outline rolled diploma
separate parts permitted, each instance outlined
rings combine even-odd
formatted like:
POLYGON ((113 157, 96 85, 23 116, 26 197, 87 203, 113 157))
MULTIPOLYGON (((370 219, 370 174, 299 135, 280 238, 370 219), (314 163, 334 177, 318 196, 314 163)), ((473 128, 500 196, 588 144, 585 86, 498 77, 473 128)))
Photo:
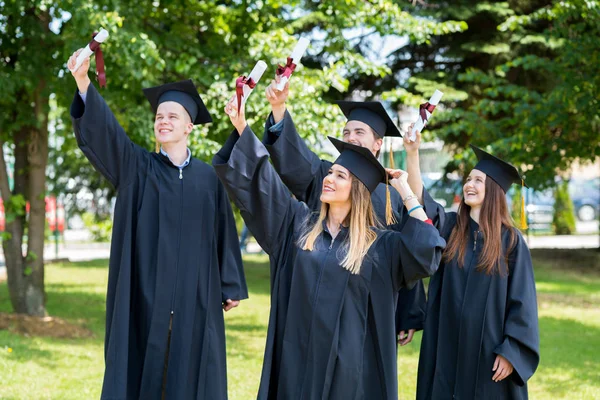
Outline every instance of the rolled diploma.
MULTIPOLYGON (((302 57, 310 43, 308 39, 304 38, 300 38, 293 51, 291 57, 294 64, 298 65, 302 57)), ((281 76, 280 81, 276 86, 276 90, 283 90, 287 81, 288 83, 289 78, 285 76, 281 76)))
MULTIPOLYGON (((261 78, 267 68, 267 64, 263 61, 259 60, 254 67, 250 74, 248 78, 253 80, 257 85, 261 78)), ((243 88, 243 96, 245 102, 253 90, 246 84, 243 88)))
MULTIPOLYGON (((69 71, 75 72, 82 64, 86 59, 90 57, 93 53, 88 44, 80 53, 77 58, 74 68, 69 71)), ((95 36, 93 40, 99 43, 102 43, 108 38, 109 34, 105 29, 101 29, 99 33, 95 36)))
MULTIPOLYGON (((414 142, 416 138, 416 133, 417 131, 421 132, 426 125, 426 121, 423 120, 419 114, 418 119, 415 124, 409 136, 409 140, 414 142)), ((435 90, 434 94, 430 97, 429 103, 432 105, 437 106, 443 95, 443 92, 439 91, 440 90, 435 90)), ((428 121, 432 114, 426 110, 425 111, 427 115, 427 119, 428 121)))

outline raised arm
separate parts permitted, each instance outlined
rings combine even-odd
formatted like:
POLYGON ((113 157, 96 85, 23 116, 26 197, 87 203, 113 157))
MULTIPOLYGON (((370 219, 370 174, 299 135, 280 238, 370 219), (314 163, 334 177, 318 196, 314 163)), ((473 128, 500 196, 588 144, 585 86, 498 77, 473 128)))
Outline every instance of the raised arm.
POLYGON ((263 142, 269 152, 275 168, 284 183, 298 200, 304 201, 312 211, 319 210, 321 205, 320 198, 322 187, 322 182, 332 164, 328 161, 320 160, 318 156, 310 150, 298 133, 295 125, 290 114, 286 109, 285 103, 288 96, 289 81, 281 92, 275 88, 278 77, 266 88, 266 96, 272 107, 272 113, 266 120, 263 142))
POLYGON ((231 101, 225 109, 237 129, 232 133, 223 147, 213 158, 213 165, 217 174, 231 198, 240 210, 249 229, 263 249, 270 255, 275 255, 284 242, 283 238, 287 236, 293 228, 294 221, 301 219, 309 213, 307 207, 293 198, 268 161, 268 153, 264 146, 256 137, 246 122, 243 112, 243 105, 239 117, 237 113, 237 107, 231 107, 231 101))
MULTIPOLYGON (((135 173, 137 160, 147 152, 133 143, 126 134, 105 102, 91 82, 87 74, 90 62, 88 58, 73 75, 77 84, 78 90, 74 97, 70 110, 77 142, 79 146, 95 168, 103 175, 117 188, 124 186, 135 173)), ((71 56, 68 63, 69 67, 73 67, 79 51, 71 56)))
POLYGON ((407 211, 404 221, 398 223, 401 227, 390 226, 385 238, 388 251, 392 264, 392 277, 396 291, 403 287, 412 287, 417 281, 433 274, 438 268, 445 242, 424 211, 422 206, 417 199, 408 183, 409 176, 405 171, 386 169, 391 177, 390 184, 398 191, 404 202, 407 211))

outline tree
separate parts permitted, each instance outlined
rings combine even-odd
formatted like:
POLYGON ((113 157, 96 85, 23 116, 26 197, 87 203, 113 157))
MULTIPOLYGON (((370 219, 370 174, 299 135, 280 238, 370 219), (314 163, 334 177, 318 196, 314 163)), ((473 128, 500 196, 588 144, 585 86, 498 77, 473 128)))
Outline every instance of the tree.
POLYGON ((576 228, 575 221, 574 207, 568 190, 568 181, 565 180, 557 184, 554 193, 555 202, 554 205, 553 220, 552 224, 555 234, 560 235, 570 235, 574 233, 576 228))
MULTIPOLYGON (((35 315, 45 315, 43 276, 44 200, 48 154, 49 125, 52 129, 51 187, 55 193, 65 188, 71 197, 82 187, 88 187, 97 198, 113 196, 115 192, 90 167, 75 146, 68 109, 76 88, 65 65, 70 54, 88 41, 93 30, 102 26, 112 35, 104 45, 108 88, 101 93, 134 143, 153 149, 152 116, 141 88, 192 77, 214 120, 214 124, 199 127, 189 141, 195 156, 208 160, 232 129, 221 110, 232 93, 235 77, 249 72, 259 58, 272 66, 263 79, 273 76, 276 63, 283 62, 290 52, 298 35, 310 35, 313 39, 311 52, 293 80, 291 109, 302 133, 313 147, 317 142, 317 133, 333 133, 342 125, 343 115, 329 102, 360 86, 360 79, 383 78, 392 72, 386 65, 368 58, 365 39, 374 35, 402 34, 418 42, 428 41, 432 36, 464 29, 462 23, 451 21, 442 23, 415 18, 400 8, 396 2, 264 0, 254 2, 204 1, 156 2, 63 0, 51 3, 42 0, 23 2, 6 0, 0 3, 0 82, 4 95, 0 102, 4 112, 0 116, 0 145, 15 161, 15 187, 8 188, 6 159, 0 160, 0 191, 6 204, 8 220, 3 245, 5 251, 11 300, 15 311, 35 315), (27 231, 27 255, 23 257, 20 250, 27 231), (25 212, 27 201, 31 204, 29 218, 25 212), (365 21, 363 26, 356 27, 355 20, 365 21), (352 30, 358 30, 360 34, 352 36, 352 30)), ((246 106, 250 125, 261 124, 269 109, 265 97, 255 93, 246 106)), ((256 89, 262 92, 264 83, 256 89)))
MULTIPOLYGON (((528 184, 537 189, 552 186, 557 172, 567 170, 575 160, 590 161, 600 156, 600 115, 595 111, 599 104, 598 90, 600 83, 597 66, 600 61, 600 44, 596 39, 600 34, 600 3, 596 1, 575 0, 556 2, 545 0, 478 1, 463 0, 456 2, 428 2, 416 9, 416 13, 442 21, 462 16, 470 27, 465 31, 433 38, 426 44, 409 43, 395 53, 392 70, 411 70, 413 74, 404 74, 405 78, 391 81, 386 97, 392 100, 416 105, 436 87, 447 93, 443 98, 444 108, 437 111, 431 127, 426 133, 442 138, 458 157, 448 166, 449 171, 457 168, 463 151, 471 142, 478 145, 491 145, 493 152, 525 170, 528 184), (416 99, 415 93, 424 93, 416 99)), ((401 74, 391 75, 402 78, 401 74)))

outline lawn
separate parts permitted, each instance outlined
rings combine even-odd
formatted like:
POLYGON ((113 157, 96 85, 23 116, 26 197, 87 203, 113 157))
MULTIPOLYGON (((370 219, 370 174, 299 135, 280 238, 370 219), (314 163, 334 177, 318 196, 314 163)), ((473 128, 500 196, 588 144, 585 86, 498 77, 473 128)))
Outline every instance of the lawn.
MULTIPOLYGON (((46 272, 47 306, 49 313, 90 329, 96 337, 81 339, 57 339, 22 336, 0 329, 0 399, 99 399, 103 369, 104 300, 107 278, 106 259, 90 262, 49 265, 46 272)), ((530 399, 600 399, 600 360, 598 356, 600 345, 600 269, 597 264, 599 257, 557 257, 546 252, 534 254, 539 302, 542 362, 537 372, 530 382, 530 399)), ((267 262, 265 256, 248 256, 244 259, 251 298, 226 315, 229 394, 231 400, 246 400, 255 398, 260 376, 269 306, 269 282, 267 262)), ((414 395, 420 338, 419 333, 411 344, 401 349, 399 355, 399 399, 413 399, 414 395)), ((0 312, 11 312, 6 282, 0 285, 0 312)))

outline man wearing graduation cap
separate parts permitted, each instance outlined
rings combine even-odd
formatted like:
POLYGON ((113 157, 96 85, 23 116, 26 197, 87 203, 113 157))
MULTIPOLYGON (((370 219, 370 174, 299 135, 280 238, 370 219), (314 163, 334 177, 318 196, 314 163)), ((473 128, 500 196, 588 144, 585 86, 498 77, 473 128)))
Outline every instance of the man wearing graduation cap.
MULTIPOLYGON (((289 91, 289 82, 282 91, 275 89, 275 85, 279 78, 277 77, 266 90, 266 96, 272 107, 272 112, 266 123, 263 142, 268 150, 276 170, 285 184, 298 199, 305 202, 312 210, 318 210, 320 206, 321 182, 333 163, 321 159, 311 151, 296 130, 294 123, 285 105, 289 91)), ((385 136, 398 137, 402 136, 380 102, 363 102, 340 101, 336 102, 348 119, 343 131, 343 141, 368 148, 374 156, 378 156, 385 136)), ((425 295, 423 283, 419 281, 412 289, 402 288, 398 294, 396 324, 400 345, 405 345, 411 342, 415 331, 422 329, 425 312, 425 295)), ((372 193, 372 200, 375 213, 381 222, 390 226, 392 212, 398 220, 405 220, 407 216, 403 202, 411 199, 403 199, 393 187, 387 190, 387 185, 381 183, 372 193)))
MULTIPOLYGON (((105 347, 106 366, 101 399, 227 399, 224 320, 223 313, 239 304, 239 300, 247 298, 247 291, 234 219, 226 193, 212 167, 192 157, 186 140, 195 125, 212 121, 191 79, 143 90, 155 113, 154 135, 161 146, 160 153, 149 152, 131 141, 87 76, 89 65, 88 59, 74 74, 78 89, 70 109, 78 145, 94 167, 114 185, 118 193, 115 211, 109 271, 105 347)), ((75 64, 76 52, 69 61, 69 68, 75 64)))
POLYGON ((418 133, 416 141, 407 146, 409 183, 422 200, 427 215, 433 220, 448 243, 439 269, 430 281, 428 289, 428 306, 421 347, 417 385, 417 400, 432 400, 444 398, 469 399, 528 399, 527 383, 539 365, 539 333, 535 282, 529 249, 520 232, 513 227, 505 195, 513 183, 524 185, 524 181, 514 166, 475 146, 471 146, 479 161, 469 174, 463 187, 463 197, 457 212, 447 212, 431 198, 419 180, 411 182, 411 174, 420 175, 418 152, 421 137, 418 133))

